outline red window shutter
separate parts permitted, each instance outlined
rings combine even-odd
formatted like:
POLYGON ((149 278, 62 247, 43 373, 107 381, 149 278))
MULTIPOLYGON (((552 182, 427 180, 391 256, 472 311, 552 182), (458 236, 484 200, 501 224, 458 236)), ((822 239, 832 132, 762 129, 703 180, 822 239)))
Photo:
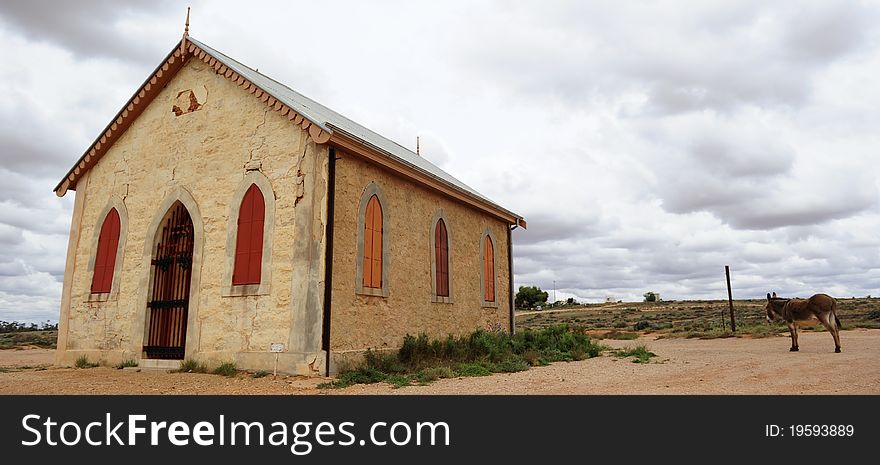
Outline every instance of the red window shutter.
POLYGON ((383 223, 382 212, 382 208, 377 196, 373 195, 368 202, 365 214, 364 223, 364 246, 363 269, 363 286, 369 288, 382 288, 382 282, 383 223))
POLYGON ((108 213, 103 222, 99 236, 92 282, 91 287, 91 293, 107 293, 111 291, 113 275, 115 264, 120 232, 120 219, 116 209, 112 208, 108 213))
POLYGON ((239 210, 235 257, 233 273, 233 285, 257 284, 261 283, 262 251, 263 247, 265 215, 265 201, 261 190, 253 183, 248 189, 243 199, 239 210))
POLYGON ((494 261, 494 250, 491 238, 487 235, 484 239, 484 277, 485 281, 484 285, 485 293, 484 299, 488 302, 495 302, 495 296, 494 261))
POLYGON ((449 297, 448 251, 448 235, 444 220, 440 219, 437 223, 435 231, 435 263, 436 291, 438 296, 449 297))

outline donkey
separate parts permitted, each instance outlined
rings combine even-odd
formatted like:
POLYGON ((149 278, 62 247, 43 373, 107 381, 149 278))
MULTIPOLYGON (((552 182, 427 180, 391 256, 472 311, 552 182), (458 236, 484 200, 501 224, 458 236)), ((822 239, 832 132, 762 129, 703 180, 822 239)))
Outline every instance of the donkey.
POLYGON ((817 320, 831 333, 835 343, 835 352, 840 354, 841 350, 839 335, 841 324, 836 314, 836 300, 826 294, 816 294, 808 299, 789 299, 779 298, 774 294, 767 293, 766 313, 768 322, 772 321, 778 317, 787 323, 791 335, 792 345, 789 351, 798 351, 798 322, 803 322, 817 320))

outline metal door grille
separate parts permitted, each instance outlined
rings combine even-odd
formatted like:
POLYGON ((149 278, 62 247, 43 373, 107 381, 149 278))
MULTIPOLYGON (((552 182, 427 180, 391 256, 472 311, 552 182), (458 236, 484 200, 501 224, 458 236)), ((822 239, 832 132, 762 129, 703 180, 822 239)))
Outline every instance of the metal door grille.
POLYGON ((178 203, 163 227, 161 239, 157 245, 152 261, 153 273, 153 282, 151 298, 147 305, 150 311, 148 341, 144 348, 147 358, 168 359, 184 359, 184 352, 190 287, 192 270, 193 240, 193 225, 189 213, 183 205, 178 203))

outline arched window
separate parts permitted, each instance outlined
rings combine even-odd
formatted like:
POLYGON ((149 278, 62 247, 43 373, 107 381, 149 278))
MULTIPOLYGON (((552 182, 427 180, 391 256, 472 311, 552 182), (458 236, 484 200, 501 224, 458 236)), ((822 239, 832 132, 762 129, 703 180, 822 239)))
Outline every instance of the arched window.
POLYGON ((91 288, 91 293, 111 293, 113 276, 117 257, 117 250, 119 242, 120 232, 120 218, 116 208, 111 208, 106 216, 102 225, 98 241, 98 245, 91 288))
POLYGON ((434 234, 435 262, 435 282, 436 295, 439 297, 449 297, 449 252, 447 228, 442 218, 437 221, 434 234))
POLYGON ((382 207, 377 196, 372 194, 367 204, 364 219, 364 237, 363 274, 363 288, 382 289, 383 245, 383 218, 382 207))
POLYGON ((259 284, 261 280, 261 276, 265 214, 265 201, 261 190, 253 183, 244 196, 239 211, 237 230, 235 255, 232 284, 236 285, 259 284))
POLYGON ((454 231, 449 229, 450 223, 443 209, 438 207, 432 219, 428 231, 430 235, 430 255, 431 302, 453 304, 454 284, 454 250, 454 231))
POLYGON ((495 302, 495 280, 494 257, 494 249, 491 237, 488 234, 484 236, 483 243, 483 275, 484 281, 483 285, 484 295, 483 301, 487 302, 495 302))
POLYGON ((389 221, 387 208, 389 204, 380 185, 375 182, 370 182, 364 189, 359 203, 357 217, 357 237, 355 259, 355 294, 382 297, 389 297, 389 284, 388 269, 390 257, 389 240, 389 228, 393 223, 389 221))

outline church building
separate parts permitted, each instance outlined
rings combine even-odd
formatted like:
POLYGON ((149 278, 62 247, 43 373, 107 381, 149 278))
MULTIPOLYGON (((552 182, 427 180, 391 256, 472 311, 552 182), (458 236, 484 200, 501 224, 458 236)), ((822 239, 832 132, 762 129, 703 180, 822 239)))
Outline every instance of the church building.
POLYGON ((56 364, 71 366, 80 355, 112 364, 135 359, 143 366, 176 368, 181 359, 192 358, 213 365, 232 360, 240 369, 269 370, 315 376, 335 373, 341 362, 371 349, 398 349, 405 334, 427 333, 431 338, 465 334, 479 328, 513 332, 511 230, 527 225, 522 217, 503 208, 417 154, 185 34, 134 93, 54 189, 58 197, 75 190, 60 315, 56 364))

